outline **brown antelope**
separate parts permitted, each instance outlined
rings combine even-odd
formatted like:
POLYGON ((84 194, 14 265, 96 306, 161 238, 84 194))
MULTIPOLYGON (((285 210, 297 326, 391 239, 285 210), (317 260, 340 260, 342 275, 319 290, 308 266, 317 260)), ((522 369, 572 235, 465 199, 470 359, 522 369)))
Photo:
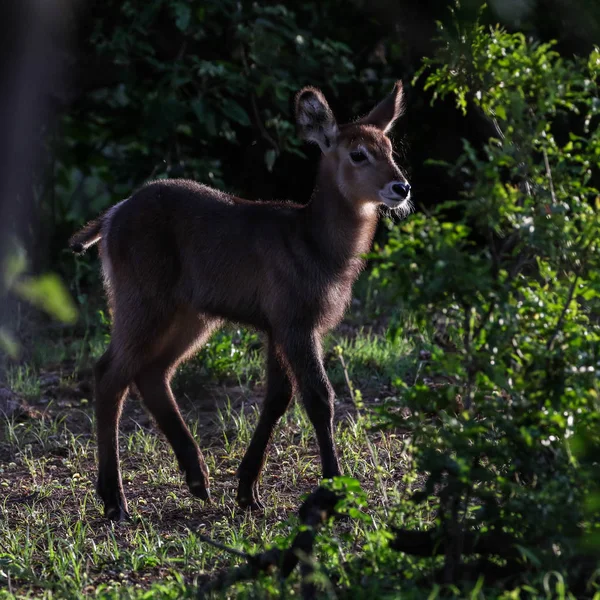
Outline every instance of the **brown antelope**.
POLYGON ((290 404, 294 391, 298 392, 315 429, 325 479, 341 474, 333 436, 334 393, 323 366, 321 336, 339 323, 350 300, 352 286, 364 264, 361 255, 370 249, 378 218, 379 204, 407 214, 410 206, 410 186, 392 157, 392 146, 386 134, 402 111, 402 83, 397 81, 391 94, 359 121, 339 126, 321 91, 307 86, 296 95, 295 107, 300 136, 318 144, 322 151, 316 185, 311 200, 306 206, 287 203, 247 201, 188 180, 162 180, 149 183, 81 229, 70 240, 70 248, 78 254, 99 241, 105 287, 113 319, 111 344, 95 366, 95 393, 99 466, 97 489, 109 519, 128 518, 119 465, 118 428, 122 405, 129 387, 134 383, 144 402, 172 446, 192 495, 209 500, 209 476, 203 455, 183 421, 169 385, 176 368, 199 348, 225 319, 263 330, 268 338, 267 389, 260 419, 239 469, 238 503, 244 507, 261 508, 257 484, 273 429, 290 404))

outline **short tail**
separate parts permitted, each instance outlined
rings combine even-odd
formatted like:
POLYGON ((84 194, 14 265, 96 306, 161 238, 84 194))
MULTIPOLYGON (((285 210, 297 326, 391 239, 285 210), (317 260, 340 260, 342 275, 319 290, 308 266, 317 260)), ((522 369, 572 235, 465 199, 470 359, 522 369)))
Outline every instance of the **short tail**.
POLYGON ((90 247, 100 241, 102 237, 102 217, 98 218, 98 219, 91 221, 69 239, 69 246, 72 251, 77 254, 82 253, 90 247))

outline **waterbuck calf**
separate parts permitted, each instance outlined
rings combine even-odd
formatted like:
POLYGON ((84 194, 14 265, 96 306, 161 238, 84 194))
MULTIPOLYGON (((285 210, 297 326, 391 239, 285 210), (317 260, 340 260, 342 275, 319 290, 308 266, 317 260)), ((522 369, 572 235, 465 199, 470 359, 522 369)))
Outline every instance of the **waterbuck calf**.
POLYGON ((129 517, 119 467, 118 426, 122 405, 129 386, 135 384, 144 402, 172 446, 191 493, 203 499, 209 499, 209 476, 203 455, 183 421, 169 385, 177 366, 199 348, 225 319, 265 331, 268 338, 268 386, 259 422, 239 469, 238 503, 244 507, 261 508, 257 484, 273 429, 297 390, 315 429, 325 479, 341 474, 333 436, 333 391, 323 367, 321 337, 340 321, 351 298, 351 288, 363 265, 361 255, 369 250, 377 223, 379 204, 408 213, 411 188, 392 158, 392 146, 386 134, 402 111, 402 83, 397 82, 392 93, 365 117, 353 123, 339 126, 321 91, 311 87, 303 88, 296 97, 296 116, 301 137, 318 144, 322 151, 316 185, 308 206, 285 203, 245 201, 189 180, 153 181, 88 224, 70 239, 70 248, 78 254, 99 241, 105 287, 113 317, 111 344, 95 366, 95 391, 99 468, 97 488, 108 518, 116 520, 129 517))

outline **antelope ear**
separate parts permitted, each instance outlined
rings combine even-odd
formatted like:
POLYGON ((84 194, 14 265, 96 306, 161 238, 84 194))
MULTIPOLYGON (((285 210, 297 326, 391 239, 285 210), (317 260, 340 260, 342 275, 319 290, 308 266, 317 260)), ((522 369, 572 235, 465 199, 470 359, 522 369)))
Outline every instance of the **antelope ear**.
POLYGON ((304 139, 318 144, 324 154, 329 152, 336 147, 339 130, 336 120, 324 96, 320 90, 312 87, 305 87, 298 92, 295 101, 295 109, 299 135, 304 139))
POLYGON ((358 121, 362 124, 375 126, 386 133, 391 129, 394 123, 404 112, 403 99, 403 86, 402 81, 397 81, 391 93, 383 100, 367 115, 358 121))

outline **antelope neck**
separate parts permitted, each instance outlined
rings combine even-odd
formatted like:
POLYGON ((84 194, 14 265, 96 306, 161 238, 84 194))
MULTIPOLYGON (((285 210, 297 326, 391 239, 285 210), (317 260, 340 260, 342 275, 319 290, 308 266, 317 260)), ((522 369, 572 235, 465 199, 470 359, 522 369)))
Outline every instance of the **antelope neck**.
POLYGON ((320 165, 316 183, 310 202, 304 210, 306 228, 320 255, 324 258, 329 257, 335 266, 341 268, 370 250, 378 218, 378 211, 375 205, 353 203, 344 197, 335 182, 335 177, 331 172, 331 167, 322 160, 320 165))

